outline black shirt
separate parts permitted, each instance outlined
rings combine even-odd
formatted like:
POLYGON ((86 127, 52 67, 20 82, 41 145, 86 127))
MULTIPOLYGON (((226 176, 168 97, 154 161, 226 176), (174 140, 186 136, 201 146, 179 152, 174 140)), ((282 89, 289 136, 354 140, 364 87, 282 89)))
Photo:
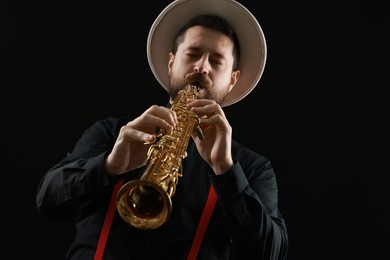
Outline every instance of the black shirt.
MULTIPOLYGON (((207 198, 210 185, 213 183, 218 199, 201 245, 197 259, 285 259, 288 249, 288 240, 285 222, 278 209, 278 191, 275 173, 268 159, 234 141, 232 143, 232 153, 235 164, 231 170, 220 176, 215 175, 210 167, 200 156, 192 139, 187 147, 187 157, 182 160, 183 176, 179 178, 175 193, 172 197, 172 212, 167 222, 157 229, 151 230, 139 230, 125 223, 116 212, 108 238, 103 259, 186 259, 207 198)), ((128 118, 108 118, 99 121, 85 131, 72 151, 67 154, 65 158, 48 171, 42 179, 37 192, 37 208, 44 215, 55 218, 62 218, 77 215, 76 232, 75 238, 67 254, 66 259, 77 260, 93 259, 113 188, 120 178, 125 178, 125 182, 140 178, 144 169, 140 168, 119 177, 110 177, 105 170, 105 158, 112 148, 121 127, 128 122, 128 118)))

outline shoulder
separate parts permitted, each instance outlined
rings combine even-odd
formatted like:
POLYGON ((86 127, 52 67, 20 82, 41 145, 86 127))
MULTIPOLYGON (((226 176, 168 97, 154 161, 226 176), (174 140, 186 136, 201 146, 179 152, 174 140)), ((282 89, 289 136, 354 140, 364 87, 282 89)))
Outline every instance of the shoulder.
POLYGON ((131 118, 123 117, 108 117, 106 118, 100 119, 96 121, 92 127, 103 128, 108 129, 113 132, 118 132, 122 126, 124 126, 130 119, 131 118))
POLYGON ((92 137, 93 138, 103 139, 101 138, 113 140, 116 139, 116 138, 119 133, 120 128, 124 125, 129 121, 129 118, 123 117, 108 117, 106 118, 98 119, 84 131, 83 137, 86 138, 90 138, 88 139, 89 141, 92 137))
POLYGON ((272 169, 270 159, 256 151, 252 149, 233 140, 232 145, 232 150, 233 158, 240 163, 242 167, 248 169, 253 169, 251 170, 255 169, 253 168, 266 170, 267 169, 272 169))
POLYGON ((246 146, 241 144, 238 142, 233 140, 232 143, 232 149, 233 155, 239 158, 248 158, 252 160, 255 158, 256 158, 262 161, 269 161, 269 159, 263 155, 246 146))

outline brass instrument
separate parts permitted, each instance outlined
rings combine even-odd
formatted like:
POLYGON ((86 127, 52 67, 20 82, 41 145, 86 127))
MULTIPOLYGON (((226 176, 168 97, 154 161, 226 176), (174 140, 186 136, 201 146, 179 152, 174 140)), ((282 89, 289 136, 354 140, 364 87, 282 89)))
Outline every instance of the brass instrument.
POLYGON ((200 119, 194 112, 190 111, 186 108, 188 99, 196 99, 199 91, 196 86, 192 86, 187 90, 181 90, 171 104, 171 109, 176 112, 178 119, 178 124, 174 130, 167 132, 160 130, 157 134, 157 140, 149 148, 146 168, 140 179, 131 181, 123 185, 118 192, 116 200, 118 212, 124 221, 130 225, 139 229, 153 229, 159 227, 167 221, 171 213, 172 205, 171 197, 174 195, 179 177, 182 177, 182 160, 185 156, 186 149, 192 134, 195 131, 198 136, 203 139, 203 133, 199 125, 200 119))

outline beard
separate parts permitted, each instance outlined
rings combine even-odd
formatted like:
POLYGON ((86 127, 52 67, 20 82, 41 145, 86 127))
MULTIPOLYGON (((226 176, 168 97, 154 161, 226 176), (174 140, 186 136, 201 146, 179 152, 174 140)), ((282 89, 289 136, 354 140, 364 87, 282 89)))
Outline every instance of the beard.
POLYGON ((184 89, 190 85, 194 85, 198 87, 200 91, 198 98, 215 100, 219 104, 221 104, 228 93, 228 88, 225 88, 224 91, 217 91, 212 88, 212 83, 210 79, 205 74, 197 72, 193 72, 186 75, 184 79, 175 77, 173 74, 170 76, 169 83, 169 90, 168 92, 170 96, 171 100, 174 100, 180 90, 184 89))

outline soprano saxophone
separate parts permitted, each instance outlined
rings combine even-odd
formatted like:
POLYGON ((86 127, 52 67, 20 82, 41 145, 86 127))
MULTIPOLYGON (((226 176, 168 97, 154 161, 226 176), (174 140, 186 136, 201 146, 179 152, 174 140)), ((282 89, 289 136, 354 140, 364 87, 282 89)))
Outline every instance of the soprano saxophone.
POLYGON ((117 211, 123 220, 130 225, 139 229, 154 229, 160 226, 166 222, 171 214, 172 206, 171 198, 175 192, 179 177, 182 177, 182 164, 189 141, 193 132, 197 134, 199 138, 203 139, 203 133, 200 127, 200 119, 194 112, 187 110, 187 101, 193 99, 197 98, 199 89, 195 85, 186 90, 181 90, 171 104, 171 109, 176 112, 178 123, 174 130, 168 132, 161 130, 157 133, 157 140, 150 147, 147 154, 147 162, 145 170, 140 179, 135 180, 128 182, 121 187, 116 198, 117 211))

